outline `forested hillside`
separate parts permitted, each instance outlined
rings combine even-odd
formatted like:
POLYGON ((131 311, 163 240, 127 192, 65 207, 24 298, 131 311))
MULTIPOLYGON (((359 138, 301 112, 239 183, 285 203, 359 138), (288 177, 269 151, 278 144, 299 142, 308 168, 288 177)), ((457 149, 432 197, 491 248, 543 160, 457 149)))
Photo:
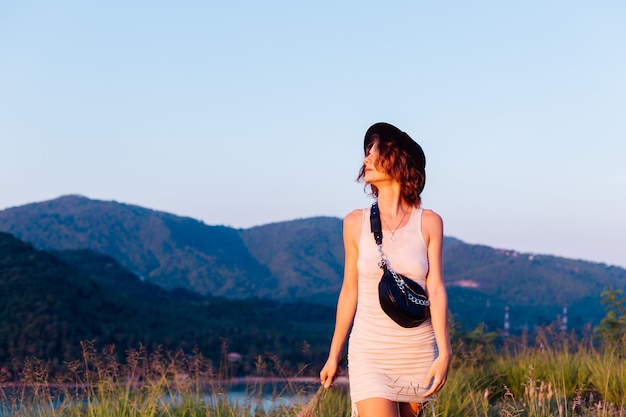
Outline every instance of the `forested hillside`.
POLYGON ((0 366, 10 366, 11 361, 32 357, 50 359, 53 367, 80 357, 80 341, 95 339, 97 346, 115 344, 121 354, 130 347, 138 348, 140 344, 154 350, 160 346, 168 351, 181 349, 190 352, 196 347, 207 357, 220 362, 223 343, 227 342, 229 350, 243 355, 242 370, 249 370, 257 356, 264 357, 269 352, 280 357, 286 367, 296 367, 304 363, 321 361, 326 353, 332 330, 333 309, 325 306, 257 299, 235 300, 203 296, 184 290, 168 291, 156 285, 142 281, 110 257, 85 250, 50 253, 38 250, 6 233, 0 233, 0 355, 0 366))
POLYGON ((53 200, 0 211, 0 230, 10 233, 40 249, 58 250, 75 249, 89 249, 111 256, 124 266, 147 280, 168 289, 177 288, 186 288, 202 294, 223 295, 242 298, 269 295, 277 284, 272 278, 269 270, 250 255, 242 240, 238 230, 222 226, 209 226, 193 219, 110 201, 91 200, 80 196, 66 196, 53 200))
MULTIPOLYGON (((210 226, 196 220, 112 201, 100 201, 78 196, 65 196, 54 200, 7 209, 0 212, 0 230, 7 231, 41 249, 53 250, 86 249, 106 254, 143 279, 166 289, 182 288, 198 294, 240 299, 258 297, 307 302, 318 302, 334 308, 342 281, 343 257, 340 218, 319 217, 274 223, 247 229, 235 229, 223 226, 210 226)), ((602 264, 468 244, 447 236, 444 240, 444 266, 451 310, 459 325, 467 329, 485 321, 492 330, 503 329, 504 307, 509 306, 511 329, 515 332, 553 322, 567 309, 570 328, 582 328, 588 323, 598 323, 604 312, 599 300, 601 291, 609 287, 626 288, 626 269, 602 264)))

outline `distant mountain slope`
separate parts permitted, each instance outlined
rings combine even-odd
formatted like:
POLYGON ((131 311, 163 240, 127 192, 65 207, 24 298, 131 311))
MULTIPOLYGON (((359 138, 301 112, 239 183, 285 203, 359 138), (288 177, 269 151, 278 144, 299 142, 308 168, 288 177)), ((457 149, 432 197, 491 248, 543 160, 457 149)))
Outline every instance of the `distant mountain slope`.
POLYGON ((179 287, 193 290, 202 294, 225 295, 232 297, 247 297, 251 294, 262 296, 270 294, 278 284, 271 276, 270 271, 250 255, 237 230, 222 226, 208 226, 196 220, 111 201, 98 201, 79 196, 65 196, 54 200, 7 209, 0 212, 0 229, 43 249, 63 250, 68 249, 89 249, 109 255, 126 267, 150 281, 169 289, 179 287))
POLYGON ((108 256, 82 250, 49 253, 37 250, 7 233, 0 233, 0 366, 6 366, 13 359, 21 361, 26 357, 52 359, 52 367, 80 357, 80 341, 95 340, 98 346, 114 343, 122 354, 128 347, 139 347, 140 343, 151 349, 161 346, 169 350, 183 349, 189 353, 196 346, 206 357, 220 361, 223 340, 227 340, 231 351, 242 353, 249 366, 259 356, 271 351, 291 367, 303 360, 302 347, 305 342, 309 345, 308 359, 319 362, 324 360, 332 328, 334 310, 324 306, 298 303, 289 304, 260 299, 234 300, 201 296, 184 290, 167 291, 153 284, 143 282, 108 256))
POLYGON ((509 250, 496 249, 481 245, 456 244, 445 249, 445 271, 448 290, 452 305, 465 312, 459 315, 463 321, 473 324, 483 321, 489 323, 491 328, 502 327, 504 306, 509 306, 512 329, 554 322, 558 316, 563 316, 563 308, 567 308, 569 328, 581 328, 588 323, 598 323, 604 315, 604 309, 600 302, 600 293, 609 287, 626 288, 626 270, 615 266, 545 255, 528 254, 509 250))
MULTIPOLYGON (((109 341, 113 343, 118 341, 115 336, 128 324, 119 317, 134 317, 138 311, 131 304, 118 302, 111 296, 103 293, 101 286, 92 280, 87 279, 75 269, 60 261, 50 254, 34 250, 30 245, 20 241, 5 233, 0 233, 0 304, 2 308, 0 315, 0 358, 22 357, 24 354, 48 358, 68 358, 79 353, 79 340, 84 339, 91 339, 98 335, 106 333, 109 341)), ((122 333, 130 333, 126 327, 122 333)))
POLYGON ((342 223, 340 219, 328 217, 311 218, 264 225, 241 231, 241 235, 249 251, 261 264, 267 266, 279 283, 277 296, 295 296, 325 302, 337 299, 343 276, 343 260, 342 223))
POLYGON ((555 304, 560 306, 592 294, 598 294, 610 285, 626 284, 626 271, 622 268, 546 255, 525 254, 512 251, 495 249, 486 246, 465 244, 452 247, 446 251, 446 274, 451 285, 464 283, 470 287, 472 283, 483 292, 494 295, 499 295, 507 299, 514 299, 518 302, 528 304, 550 305, 555 304))
MULTIPOLYGON (((51 249, 85 248, 107 254, 129 269, 138 273, 147 280, 166 288, 182 287, 203 294, 223 295, 231 298, 268 297, 285 300, 299 299, 334 306, 341 286, 343 266, 343 250, 341 234, 341 218, 320 217, 275 223, 242 230, 219 226, 208 226, 198 221, 125 204, 92 200, 83 197, 67 196, 54 200, 0 211, 0 230, 8 231, 40 248, 51 249)), ((486 321, 492 329, 502 327, 505 306, 510 306, 511 326, 514 330, 555 321, 567 305, 570 326, 580 327, 588 322, 597 323, 603 315, 599 292, 609 287, 626 288, 626 270, 601 264, 542 255, 525 254, 478 245, 471 245, 451 237, 444 237, 444 264, 451 311, 467 327, 486 321)))

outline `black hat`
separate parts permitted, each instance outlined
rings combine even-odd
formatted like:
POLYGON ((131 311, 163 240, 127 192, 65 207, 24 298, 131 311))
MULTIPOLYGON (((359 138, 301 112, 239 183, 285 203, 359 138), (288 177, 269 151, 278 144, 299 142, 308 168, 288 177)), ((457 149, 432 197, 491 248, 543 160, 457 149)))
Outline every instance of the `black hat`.
POLYGON ((366 132, 364 140, 364 150, 366 151, 372 140, 372 136, 376 134, 385 139, 393 141, 402 149, 408 153, 420 171, 425 171, 425 155, 421 147, 406 133, 388 123, 380 122, 371 126, 366 132))

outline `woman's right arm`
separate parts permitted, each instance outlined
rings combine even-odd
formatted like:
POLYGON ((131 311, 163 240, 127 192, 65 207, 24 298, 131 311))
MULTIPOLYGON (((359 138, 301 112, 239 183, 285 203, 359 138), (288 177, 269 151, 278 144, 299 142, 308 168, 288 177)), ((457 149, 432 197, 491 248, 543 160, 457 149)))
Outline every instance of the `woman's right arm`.
POLYGON ((320 373, 320 379, 325 388, 330 387, 338 375, 337 371, 347 337, 353 322, 357 304, 357 286, 358 274, 357 270, 358 248, 358 240, 361 234, 362 216, 362 210, 355 210, 344 218, 343 227, 343 236, 345 256, 343 284, 338 298, 335 327, 327 361, 320 373))

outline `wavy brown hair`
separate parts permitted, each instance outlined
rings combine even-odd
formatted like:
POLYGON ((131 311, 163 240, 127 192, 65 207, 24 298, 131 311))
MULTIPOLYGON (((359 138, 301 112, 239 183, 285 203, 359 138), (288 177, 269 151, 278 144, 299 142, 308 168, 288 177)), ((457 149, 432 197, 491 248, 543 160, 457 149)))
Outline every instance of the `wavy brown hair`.
MULTIPOLYGON (((378 143, 379 157, 376 163, 376 168, 383 171, 400 183, 401 189, 401 196, 408 204, 418 207, 421 205, 421 193, 424 187, 426 177, 425 170, 417 166, 409 154, 397 145, 396 142, 374 134, 364 148, 366 156, 375 143, 378 143)), ((363 181, 365 174, 365 166, 363 163, 356 181, 363 181)), ((369 185, 371 193, 374 197, 378 197, 378 191, 377 187, 373 185, 369 185)))

